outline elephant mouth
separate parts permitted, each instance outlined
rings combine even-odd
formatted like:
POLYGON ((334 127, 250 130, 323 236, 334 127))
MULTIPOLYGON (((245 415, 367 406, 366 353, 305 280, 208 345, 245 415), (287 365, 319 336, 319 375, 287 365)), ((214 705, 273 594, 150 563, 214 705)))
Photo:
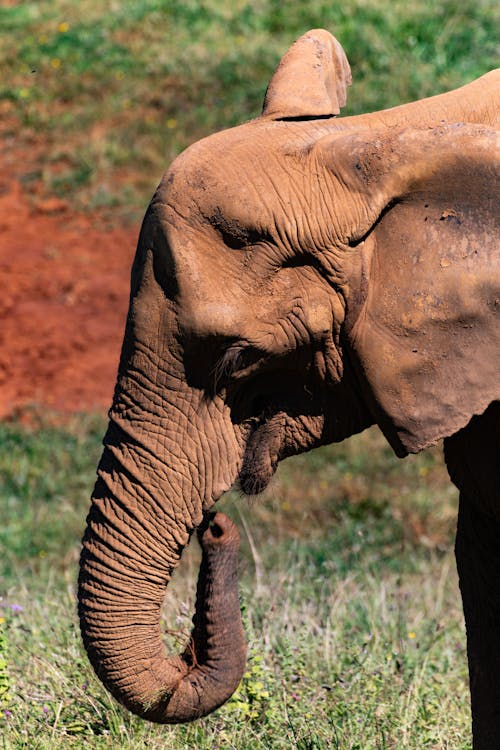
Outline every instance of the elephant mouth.
POLYGON ((292 455, 306 451, 321 443, 325 418, 326 385, 319 378, 311 362, 311 356, 304 352, 295 352, 272 362, 263 358, 235 373, 226 386, 226 401, 231 409, 232 421, 247 429, 246 445, 238 481, 240 489, 247 495, 254 495, 263 491, 269 483, 277 468, 279 461, 292 455))

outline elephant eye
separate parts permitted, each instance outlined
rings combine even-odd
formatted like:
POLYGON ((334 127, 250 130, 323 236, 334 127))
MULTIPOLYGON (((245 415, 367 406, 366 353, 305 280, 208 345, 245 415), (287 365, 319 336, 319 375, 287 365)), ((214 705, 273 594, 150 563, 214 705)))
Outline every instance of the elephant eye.
POLYGON ((226 246, 230 248, 235 250, 244 248, 249 244, 243 234, 237 234, 230 232, 226 230, 221 230, 221 236, 223 241, 226 246))
POLYGON ((282 264, 281 268, 288 268, 311 267, 316 269, 319 273, 323 274, 323 267, 319 259, 315 256, 309 253, 302 254, 297 254, 285 260, 282 264))
POLYGON ((229 248, 237 250, 253 245, 265 239, 262 233, 254 229, 230 226, 220 226, 219 231, 224 244, 229 248))

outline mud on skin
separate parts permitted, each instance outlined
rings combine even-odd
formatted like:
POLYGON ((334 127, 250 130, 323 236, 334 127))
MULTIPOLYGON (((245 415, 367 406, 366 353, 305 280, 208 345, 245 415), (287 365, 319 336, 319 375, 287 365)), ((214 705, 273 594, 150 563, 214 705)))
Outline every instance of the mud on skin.
POLYGON ((280 459, 342 439, 376 423, 400 458, 445 439, 448 464, 462 495, 457 550, 467 626, 475 750, 492 750, 500 747, 500 622, 498 556, 490 529, 500 530, 499 464, 500 332, 497 301, 500 297, 499 228, 500 187, 499 170, 500 71, 494 71, 456 91, 371 114, 337 119, 350 81, 349 65, 340 44, 326 31, 314 29, 288 50, 270 83, 260 118, 197 142, 174 161, 153 198, 142 227, 133 268, 130 305, 108 433, 84 540, 79 593, 82 634, 94 667, 108 689, 131 710, 156 722, 189 721, 209 712, 231 696, 244 669, 244 644, 237 599, 236 554, 215 535, 205 541, 193 640, 184 656, 164 656, 159 617, 168 582, 190 537, 222 494, 238 481, 245 492, 257 493, 267 485, 280 459))

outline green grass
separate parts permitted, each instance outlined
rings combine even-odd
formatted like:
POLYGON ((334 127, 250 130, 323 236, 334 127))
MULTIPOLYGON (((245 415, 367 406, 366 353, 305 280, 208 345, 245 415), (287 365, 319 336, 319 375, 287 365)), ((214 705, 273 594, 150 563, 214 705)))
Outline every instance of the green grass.
POLYGON ((312 27, 324 27, 335 33, 345 47, 353 69, 354 80, 346 113, 351 114, 390 106, 460 86, 499 64, 500 9, 496 0, 446 0, 440 2, 393 0, 357 0, 347 3, 336 0, 278 0, 238 1, 206 0, 118 2, 104 6, 96 0, 74 3, 63 0, 41 0, 0 7, 0 70, 0 110, 10 124, 10 134, 20 140, 30 155, 25 168, 26 190, 33 190, 33 173, 46 191, 69 199, 79 208, 111 207, 146 202, 168 163, 187 145, 200 137, 259 115, 267 83, 280 58, 294 39, 312 27))
MULTIPOLYGON (((4 748, 239 748, 361 749, 400 748, 470 748, 468 695, 464 632, 452 548, 457 500, 437 449, 402 462, 394 458, 378 431, 371 430, 339 446, 332 446, 285 462, 265 496, 251 501, 231 494, 219 504, 236 521, 242 533, 241 594, 249 651, 248 670, 236 695, 215 715, 187 727, 157 727, 143 723, 117 706, 94 677, 80 644, 75 607, 75 585, 78 551, 104 425, 99 418, 73 418, 63 429, 41 420, 34 429, 6 423, 0 427, 2 530, 2 631, 7 650, 2 676, 9 683, 0 732, 4 748)), ((189 632, 199 551, 192 545, 168 594, 165 627, 177 633, 167 639, 172 649, 189 632)))

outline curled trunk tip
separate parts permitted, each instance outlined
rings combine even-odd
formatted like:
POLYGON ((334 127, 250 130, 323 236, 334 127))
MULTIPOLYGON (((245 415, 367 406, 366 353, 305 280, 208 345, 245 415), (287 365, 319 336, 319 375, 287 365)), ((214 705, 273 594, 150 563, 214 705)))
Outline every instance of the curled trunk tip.
POLYGON ((160 723, 183 723, 207 715, 228 700, 236 689, 245 670, 246 646, 240 612, 237 571, 239 543, 239 533, 233 522, 222 513, 208 514, 197 533, 202 549, 202 558, 197 585, 196 606, 191 637, 183 653, 166 658, 161 640, 159 618, 164 592, 160 591, 154 619, 149 611, 150 582, 144 582, 144 599, 141 603, 136 581, 134 595, 139 597, 132 612, 125 604, 130 600, 126 579, 114 575, 115 560, 110 556, 109 566, 103 576, 104 540, 99 538, 101 526, 97 518, 91 519, 96 506, 91 511, 82 554, 79 599, 79 606, 82 634, 87 651, 96 673, 113 695, 126 707, 143 718, 160 723), (103 592, 106 605, 102 605, 103 592))

